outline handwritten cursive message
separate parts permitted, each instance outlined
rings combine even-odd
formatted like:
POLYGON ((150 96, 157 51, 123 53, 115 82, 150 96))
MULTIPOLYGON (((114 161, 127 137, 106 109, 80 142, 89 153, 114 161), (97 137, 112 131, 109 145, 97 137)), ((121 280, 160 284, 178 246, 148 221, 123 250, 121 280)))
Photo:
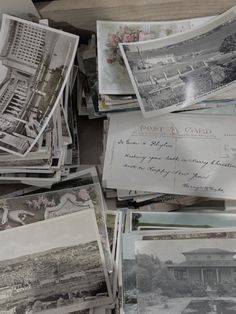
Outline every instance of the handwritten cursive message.
POLYGON ((189 115, 173 114, 154 119, 146 120, 138 113, 130 115, 119 115, 111 118, 105 162, 105 168, 104 181, 107 187, 147 191, 152 192, 215 197, 220 198, 236 198, 236 192, 236 117, 228 117, 224 124, 224 119, 214 116, 189 115))

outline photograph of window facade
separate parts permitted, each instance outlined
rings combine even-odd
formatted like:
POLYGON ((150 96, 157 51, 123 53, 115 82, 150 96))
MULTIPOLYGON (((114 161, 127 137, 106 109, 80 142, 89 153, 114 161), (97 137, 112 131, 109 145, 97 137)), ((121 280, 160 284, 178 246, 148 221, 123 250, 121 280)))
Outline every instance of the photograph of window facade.
POLYGON ((5 15, 4 14, 0 38, 0 67, 1 71, 0 80, 0 148, 15 154, 25 155, 34 146, 49 120, 61 94, 73 62, 75 51, 78 41, 76 36, 52 29, 38 24, 25 21, 5 15))

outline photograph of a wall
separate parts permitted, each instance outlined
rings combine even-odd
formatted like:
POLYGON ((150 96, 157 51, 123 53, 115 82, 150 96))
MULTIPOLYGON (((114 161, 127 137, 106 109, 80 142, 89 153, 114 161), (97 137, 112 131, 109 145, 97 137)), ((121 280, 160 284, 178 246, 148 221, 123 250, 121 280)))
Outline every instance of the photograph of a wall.
POLYGON ((0 36, 0 69, 1 73, 0 78, 0 148, 9 152, 20 155, 26 155, 37 142, 50 119, 54 110, 57 105, 72 66, 76 49, 78 42, 78 37, 74 35, 60 31, 38 24, 12 17, 7 15, 3 15, 2 26, 0 36))

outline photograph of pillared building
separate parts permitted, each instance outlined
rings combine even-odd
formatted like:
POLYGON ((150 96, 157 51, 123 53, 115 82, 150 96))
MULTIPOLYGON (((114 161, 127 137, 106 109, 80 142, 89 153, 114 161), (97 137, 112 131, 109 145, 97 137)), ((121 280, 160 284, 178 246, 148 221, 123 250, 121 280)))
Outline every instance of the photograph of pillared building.
POLYGON ((199 249, 182 253, 185 257, 185 261, 181 263, 168 265, 168 270, 171 271, 175 278, 180 280, 191 279, 191 281, 202 282, 200 283, 206 284, 210 287, 214 287, 214 285, 221 283, 236 283, 236 260, 234 257, 236 252, 230 251, 215 248, 209 249, 199 249))
POLYGON ((1 72, 0 79, 0 148, 4 150, 23 155, 32 148, 35 143, 40 132, 46 125, 48 119, 56 104, 58 96, 63 86, 67 72, 70 70, 77 42, 77 38, 75 36, 46 28, 38 24, 25 21, 7 16, 4 16, 0 37, 1 37, 0 52, 0 68, 1 72))
POLYGON ((138 313, 159 314, 233 314, 236 310, 236 260, 235 239, 189 239, 185 240, 170 240, 136 241, 136 269, 137 299, 138 313))

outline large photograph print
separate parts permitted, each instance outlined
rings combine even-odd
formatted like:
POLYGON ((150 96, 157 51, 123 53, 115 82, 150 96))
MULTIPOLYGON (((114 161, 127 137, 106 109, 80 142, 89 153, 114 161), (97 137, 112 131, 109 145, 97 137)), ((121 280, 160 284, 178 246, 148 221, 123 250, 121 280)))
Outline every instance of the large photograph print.
POLYGON ((40 136, 44 130, 57 104, 72 66, 76 49, 78 42, 78 37, 61 31, 6 15, 3 15, 2 26, 0 36, 0 145, 0 149, 19 155, 26 155, 37 142, 40 136))
POLYGON ((236 239, 193 239, 186 239, 183 240, 136 241, 136 249, 136 261, 137 271, 136 275, 138 292, 138 313, 161 314, 185 314, 189 313, 200 314, 231 314, 235 313, 236 307, 236 244, 236 239))
POLYGON ((178 35, 174 35, 164 39, 158 39, 144 42, 124 44, 119 44, 143 113, 147 117, 170 112, 182 109, 209 97, 226 91, 235 86, 236 72, 236 33, 235 28, 236 24, 235 13, 235 8, 195 29, 178 35))

